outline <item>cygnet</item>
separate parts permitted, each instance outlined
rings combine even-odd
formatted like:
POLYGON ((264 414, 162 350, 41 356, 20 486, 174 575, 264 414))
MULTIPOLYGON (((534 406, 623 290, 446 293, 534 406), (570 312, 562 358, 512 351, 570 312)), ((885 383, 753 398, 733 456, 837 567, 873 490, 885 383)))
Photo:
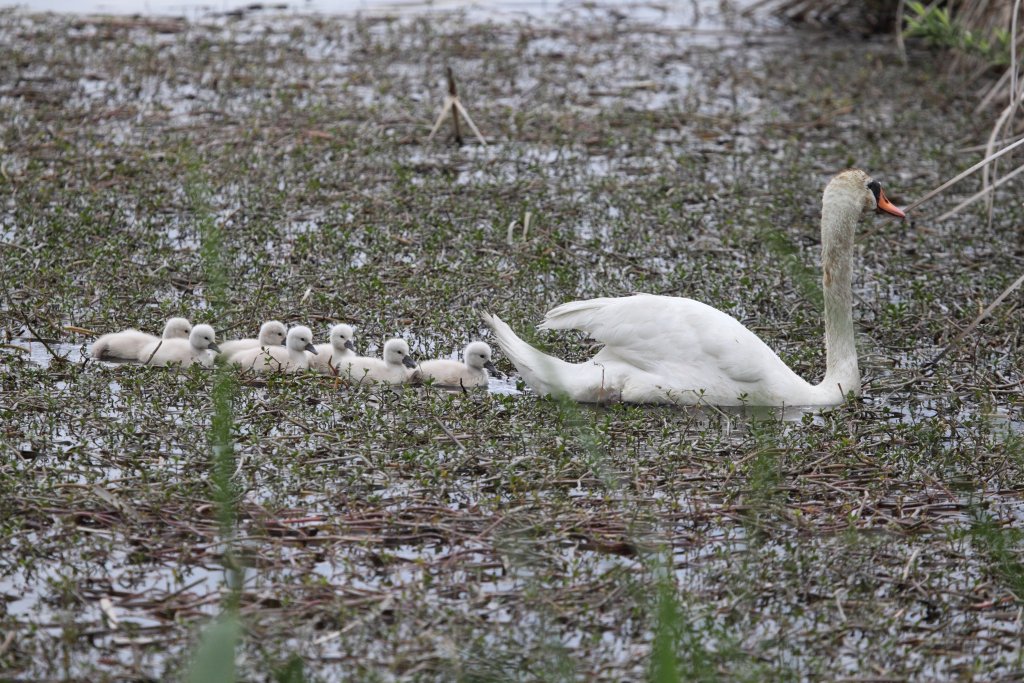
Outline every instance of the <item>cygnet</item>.
POLYGON ((275 346, 246 349, 237 353, 228 360, 230 362, 258 372, 301 372, 309 367, 307 351, 315 355, 318 353, 312 343, 312 333, 308 327, 299 325, 288 331, 285 347, 275 346))
POLYGON ((446 359, 438 359, 421 362, 418 369, 420 378, 424 380, 433 379, 436 384, 468 388, 488 385, 488 370, 492 374, 496 374, 496 369, 491 359, 492 355, 490 347, 483 341, 474 341, 467 345, 463 352, 463 362, 446 359))
POLYGON ((215 331, 210 325, 200 324, 193 328, 187 340, 179 339, 165 339, 157 340, 146 345, 140 350, 137 359, 144 364, 156 366, 177 365, 184 367, 197 363, 210 368, 213 364, 215 356, 219 349, 215 341, 215 331))
MULTIPOLYGON (((136 360, 143 347, 160 339, 154 335, 130 328, 120 332, 104 334, 95 341, 91 348, 92 356, 97 359, 106 358, 112 358, 126 360, 136 360)), ((164 328, 162 338, 166 340, 173 339, 187 340, 192 330, 192 325, 186 318, 174 317, 167 321, 164 328)))
POLYGON ((284 324, 278 321, 267 321, 261 326, 258 337, 225 341, 220 346, 222 356, 226 359, 243 350, 250 349, 257 349, 262 347, 281 346, 285 345, 287 330, 284 324))
POLYGON ((353 340, 354 334, 353 328, 346 324, 336 324, 331 329, 328 343, 315 344, 317 354, 308 357, 310 368, 325 374, 337 374, 341 363, 356 358, 355 349, 353 340))
POLYGON ((410 355, 408 345, 404 340, 396 338, 387 341, 384 346, 383 360, 370 357, 356 357, 343 361, 339 370, 339 375, 346 376, 359 383, 374 383, 401 384, 409 381, 416 364, 410 355))

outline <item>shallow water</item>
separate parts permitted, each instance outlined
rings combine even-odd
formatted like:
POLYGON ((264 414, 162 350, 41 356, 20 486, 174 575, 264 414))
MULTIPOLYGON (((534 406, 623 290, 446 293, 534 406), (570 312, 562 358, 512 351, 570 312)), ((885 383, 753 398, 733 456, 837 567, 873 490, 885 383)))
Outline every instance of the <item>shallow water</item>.
POLYGON ((53 361, 52 353, 65 360, 74 363, 79 363, 90 358, 86 344, 74 344, 55 342, 47 342, 47 344, 32 339, 18 338, 11 345, 24 350, 19 352, 11 348, 10 352, 27 353, 28 360, 42 367, 49 367, 53 361))
MULTIPOLYGON (((16 7, 32 11, 83 14, 104 14, 199 17, 228 14, 262 15, 271 14, 341 14, 404 15, 431 12, 467 11, 476 19, 511 19, 524 16, 553 19, 565 11, 591 12, 608 7, 627 13, 637 19, 653 21, 668 26, 714 31, 723 28, 720 0, 696 0, 689 2, 659 4, 642 0, 584 2, 580 0, 501 0, 494 2, 475 0, 411 0, 407 2, 388 0, 272 0, 262 3, 251 0, 21 0, 0 3, 0 7, 16 7)), ((736 6, 744 6, 747 2, 732 2, 736 6)))

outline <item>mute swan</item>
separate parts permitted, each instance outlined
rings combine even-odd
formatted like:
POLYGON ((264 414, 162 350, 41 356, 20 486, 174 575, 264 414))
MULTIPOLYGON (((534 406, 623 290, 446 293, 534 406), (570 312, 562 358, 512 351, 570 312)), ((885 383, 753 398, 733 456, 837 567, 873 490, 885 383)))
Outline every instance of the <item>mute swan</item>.
POLYGON ((468 388, 474 387, 488 386, 488 370, 492 373, 497 372, 491 359, 492 355, 490 347, 483 341, 475 341, 467 345, 463 352, 464 363, 447 359, 438 359, 421 362, 418 367, 419 376, 425 380, 431 377, 436 384, 468 388))
POLYGON ((313 354, 318 353, 312 343, 312 334, 309 328, 301 325, 294 327, 288 331, 285 347, 271 346, 246 349, 239 352, 229 358, 229 362, 257 372, 301 372, 309 367, 307 351, 313 354))
POLYGON ((400 384, 408 382, 416 365, 415 361, 411 358, 408 345, 404 340, 396 338, 387 341, 384 346, 383 353, 383 360, 370 357, 355 357, 343 361, 339 369, 339 375, 347 377, 359 383, 374 383, 400 384))
POLYGON ((826 358, 826 373, 821 383, 813 386, 795 374, 764 342, 730 315, 691 299, 643 294, 618 298, 603 298, 565 303, 548 312, 539 329, 580 329, 605 345, 590 361, 574 364, 546 355, 524 342, 498 317, 482 314, 506 355, 511 359, 528 385, 539 393, 565 395, 582 403, 617 399, 625 402, 734 405, 836 405, 849 393, 860 395, 860 379, 854 338, 851 283, 855 226, 864 213, 872 210, 904 219, 904 213, 887 199, 879 183, 858 169, 840 173, 829 182, 823 194, 821 225, 826 358))
POLYGON ((178 365, 185 367, 195 363, 208 367, 213 366, 215 354, 220 350, 215 342, 215 333, 211 325, 201 324, 193 328, 187 340, 177 338, 157 340, 145 345, 139 352, 137 360, 145 364, 155 366, 178 365))
MULTIPOLYGON (((99 337, 92 345, 91 350, 93 358, 113 358, 125 360, 136 360, 142 348, 148 344, 159 341, 159 337, 130 328, 120 332, 105 334, 99 337)), ((191 324, 186 318, 174 317, 167 320, 161 337, 166 340, 173 339, 187 340, 192 330, 191 324)))
POLYGON ((354 334, 353 328, 345 323, 332 326, 329 337, 329 343, 314 345, 318 354, 308 357, 310 368, 325 374, 337 374, 340 362, 355 358, 353 338, 354 334))
POLYGON ((222 357, 229 359, 233 355, 243 350, 271 346, 283 346, 286 340, 287 330, 283 323, 276 321, 266 321, 261 327, 257 339, 249 338, 245 339, 229 340, 220 344, 222 357))

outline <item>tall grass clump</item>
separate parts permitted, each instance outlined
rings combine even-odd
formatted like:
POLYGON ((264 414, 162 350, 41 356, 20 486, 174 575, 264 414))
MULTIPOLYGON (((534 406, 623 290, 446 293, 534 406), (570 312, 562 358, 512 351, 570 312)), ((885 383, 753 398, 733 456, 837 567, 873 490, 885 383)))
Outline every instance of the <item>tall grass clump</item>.
MULTIPOLYGON (((1024 99, 1024 81, 1021 77, 1024 64, 1024 31, 1020 31, 1021 0, 967 0, 944 7, 939 3, 908 2, 901 24, 906 27, 903 35, 909 38, 920 38, 929 46, 947 50, 953 55, 948 67, 950 72, 965 74, 965 87, 973 87, 979 79, 984 79, 975 109, 977 113, 992 110, 998 111, 985 146, 986 156, 990 156, 1014 141, 1014 136, 1024 128, 1024 117, 1018 116, 1024 99)), ((987 199, 990 218, 992 210, 992 190, 1014 177, 1024 169, 1024 163, 994 182, 992 178, 997 167, 994 163, 984 167, 982 196, 987 199)))
POLYGON ((993 26, 990 31, 983 31, 965 26, 963 22, 954 20, 948 8, 913 1, 906 4, 904 37, 920 38, 930 47, 953 50, 967 57, 976 59, 993 66, 1005 67, 1011 64, 1011 34, 1008 26, 993 26))
POLYGON ((684 681, 714 681, 719 680, 714 654, 705 647, 703 634, 697 631, 684 613, 671 573, 671 555, 663 559, 666 564, 656 569, 656 616, 648 677, 651 683, 680 683, 684 681))
POLYGON ((199 238, 201 263, 205 280, 204 295, 212 313, 220 320, 225 313, 228 305, 227 292, 229 278, 222 228, 217 222, 210 205, 210 197, 211 193, 209 183, 197 158, 189 157, 186 162, 187 168, 185 192, 191 211, 195 230, 199 238))
POLYGON ((903 39, 921 42, 924 46, 949 52, 952 58, 947 61, 949 72, 963 75, 964 89, 983 83, 977 94, 979 110, 989 110, 1003 102, 1012 102, 1021 100, 1019 75, 1024 47, 1024 34, 1020 30, 1021 0, 941 0, 930 2, 914 0, 763 0, 755 5, 791 21, 869 33, 894 33, 902 46, 903 39))
MULTIPOLYGON (((211 394, 213 410, 209 432, 211 494, 215 504, 222 546, 222 562, 227 590, 222 613, 215 621, 204 629, 187 677, 188 683, 231 683, 237 679, 236 652, 242 637, 242 629, 238 609, 244 578, 244 568, 234 552, 237 518, 236 501, 238 492, 234 479, 236 465, 233 436, 234 416, 233 404, 237 393, 237 380, 227 366, 221 366, 215 373, 211 394)), ((222 231, 211 211, 209 185, 197 161, 189 160, 185 190, 200 241, 200 253, 206 283, 205 294, 215 319, 221 319, 226 309, 228 274, 223 257, 224 249, 222 231)))

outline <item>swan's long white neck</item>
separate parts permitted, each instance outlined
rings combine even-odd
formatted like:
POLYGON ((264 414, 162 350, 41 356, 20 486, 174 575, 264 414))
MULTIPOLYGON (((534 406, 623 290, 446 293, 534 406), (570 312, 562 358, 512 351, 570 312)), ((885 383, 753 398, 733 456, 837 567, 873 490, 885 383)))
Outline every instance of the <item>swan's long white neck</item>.
POLYGON ((821 222, 824 314, 825 318, 825 340, 827 360, 825 377, 816 389, 831 395, 837 391, 841 396, 852 392, 858 396, 860 392, 860 377, 856 351, 852 309, 852 271, 855 228, 863 210, 862 200, 856 196, 838 190, 833 192, 826 192, 823 201, 821 222))

